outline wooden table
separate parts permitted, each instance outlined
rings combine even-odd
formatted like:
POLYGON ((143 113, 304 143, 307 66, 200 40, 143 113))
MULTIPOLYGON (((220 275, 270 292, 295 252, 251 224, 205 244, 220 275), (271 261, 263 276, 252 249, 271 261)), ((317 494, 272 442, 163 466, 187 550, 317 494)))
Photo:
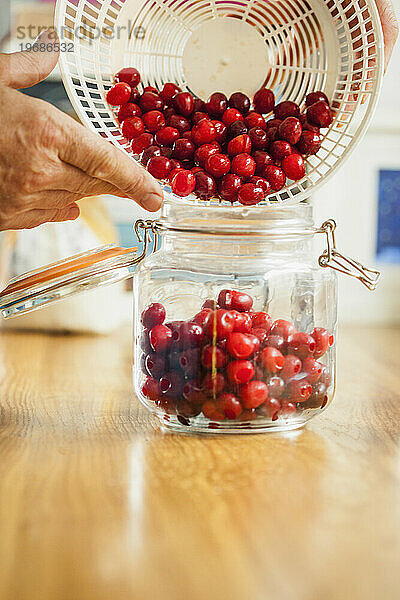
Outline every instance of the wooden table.
POLYGON ((339 377, 336 401, 301 432, 242 436, 202 437, 163 434, 134 398, 131 386, 131 356, 129 332, 108 338, 52 336, 10 333, 0 336, 0 600, 226 600, 398 600, 400 596, 400 333, 399 329, 343 329, 339 341, 339 377))

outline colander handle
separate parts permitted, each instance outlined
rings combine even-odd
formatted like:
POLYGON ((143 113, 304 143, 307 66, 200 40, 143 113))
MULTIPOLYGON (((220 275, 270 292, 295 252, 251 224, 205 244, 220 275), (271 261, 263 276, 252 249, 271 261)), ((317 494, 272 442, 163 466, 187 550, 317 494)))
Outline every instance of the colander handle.
POLYGON ((356 260, 346 256, 338 251, 336 247, 335 236, 336 223, 332 218, 323 223, 321 227, 318 231, 326 234, 327 244, 327 249, 323 252, 319 258, 319 265, 324 268, 329 267, 339 272, 355 278, 362 282, 369 290, 373 291, 376 289, 380 275, 379 271, 367 268, 356 260))

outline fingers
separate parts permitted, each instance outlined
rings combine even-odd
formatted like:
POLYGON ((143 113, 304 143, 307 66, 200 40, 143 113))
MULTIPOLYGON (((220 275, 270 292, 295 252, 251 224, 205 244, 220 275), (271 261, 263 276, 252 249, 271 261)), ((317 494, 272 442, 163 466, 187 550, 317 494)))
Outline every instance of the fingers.
POLYGON ((64 189, 69 192, 78 196, 83 197, 107 194, 122 196, 122 191, 105 181, 93 178, 77 168, 66 163, 60 161, 59 169, 54 174, 51 181, 46 187, 50 190, 59 190, 64 189))
POLYGON ((399 26, 392 3, 388 0, 376 0, 376 4, 382 26, 385 48, 385 71, 386 69, 392 54, 393 48, 399 33, 399 26))
POLYGON ((30 50, 8 54, 0 55, 0 83, 16 89, 29 87, 38 83, 47 77, 53 70, 57 63, 59 56, 59 42, 56 32, 47 30, 40 34, 34 43, 37 47, 39 51, 30 50))
POLYGON ((6 227, 0 227, 0 230, 14 230, 31 229, 48 222, 59 222, 75 220, 79 217, 80 210, 77 204, 73 203, 60 210, 55 209, 51 210, 47 210, 35 209, 24 213, 20 215, 14 220, 8 223, 6 227))
POLYGON ((141 166, 120 150, 94 133, 89 131, 71 119, 67 119, 64 125, 65 142, 59 151, 59 158, 63 161, 78 168, 91 177, 108 183, 121 191, 123 195, 133 199, 145 209, 152 212, 156 211, 161 207, 163 196, 161 188, 157 181, 141 166))

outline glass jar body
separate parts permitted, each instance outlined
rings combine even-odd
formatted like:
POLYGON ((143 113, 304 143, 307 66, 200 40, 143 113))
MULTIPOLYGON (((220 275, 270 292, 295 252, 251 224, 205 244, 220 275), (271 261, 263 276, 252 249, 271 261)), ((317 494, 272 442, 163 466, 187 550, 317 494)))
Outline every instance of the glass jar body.
POLYGON ((230 235, 220 232, 166 231, 161 237, 161 248, 139 266, 134 278, 135 314, 134 386, 140 401, 169 428, 187 432, 247 432, 294 429, 300 427, 329 404, 334 394, 335 378, 335 343, 337 308, 337 286, 335 272, 319 267, 313 249, 313 236, 307 228, 271 234, 267 229, 254 235, 230 235), (160 307, 151 308, 155 303, 164 306, 165 317, 160 307))

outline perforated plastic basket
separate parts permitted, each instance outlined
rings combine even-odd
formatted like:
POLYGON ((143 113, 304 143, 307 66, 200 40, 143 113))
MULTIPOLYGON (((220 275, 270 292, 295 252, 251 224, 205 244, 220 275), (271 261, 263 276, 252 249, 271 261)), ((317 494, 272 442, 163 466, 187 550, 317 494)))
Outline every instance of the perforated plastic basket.
MULTIPOLYGON (((62 53, 61 68, 65 86, 76 112, 85 124, 135 158, 128 143, 122 136, 115 115, 105 100, 106 92, 112 84, 114 74, 123 66, 135 66, 141 73, 143 86, 152 85, 159 89, 168 80, 204 99, 215 90, 230 93, 240 90, 251 96, 262 86, 273 88, 277 101, 290 100, 300 103, 309 91, 323 90, 331 100, 335 113, 334 122, 326 133, 320 151, 308 159, 306 176, 268 197, 264 204, 296 203, 308 196, 331 176, 360 140, 367 128, 377 102, 383 73, 383 38, 374 0, 62 0, 58 0, 56 14, 56 27, 62 40, 68 43, 70 51, 62 53)), ((179 202, 199 202, 193 195, 184 199, 176 197, 179 202)), ((201 204, 216 204, 216 199, 201 204)), ((164 190, 174 196, 166 184, 164 190)))

